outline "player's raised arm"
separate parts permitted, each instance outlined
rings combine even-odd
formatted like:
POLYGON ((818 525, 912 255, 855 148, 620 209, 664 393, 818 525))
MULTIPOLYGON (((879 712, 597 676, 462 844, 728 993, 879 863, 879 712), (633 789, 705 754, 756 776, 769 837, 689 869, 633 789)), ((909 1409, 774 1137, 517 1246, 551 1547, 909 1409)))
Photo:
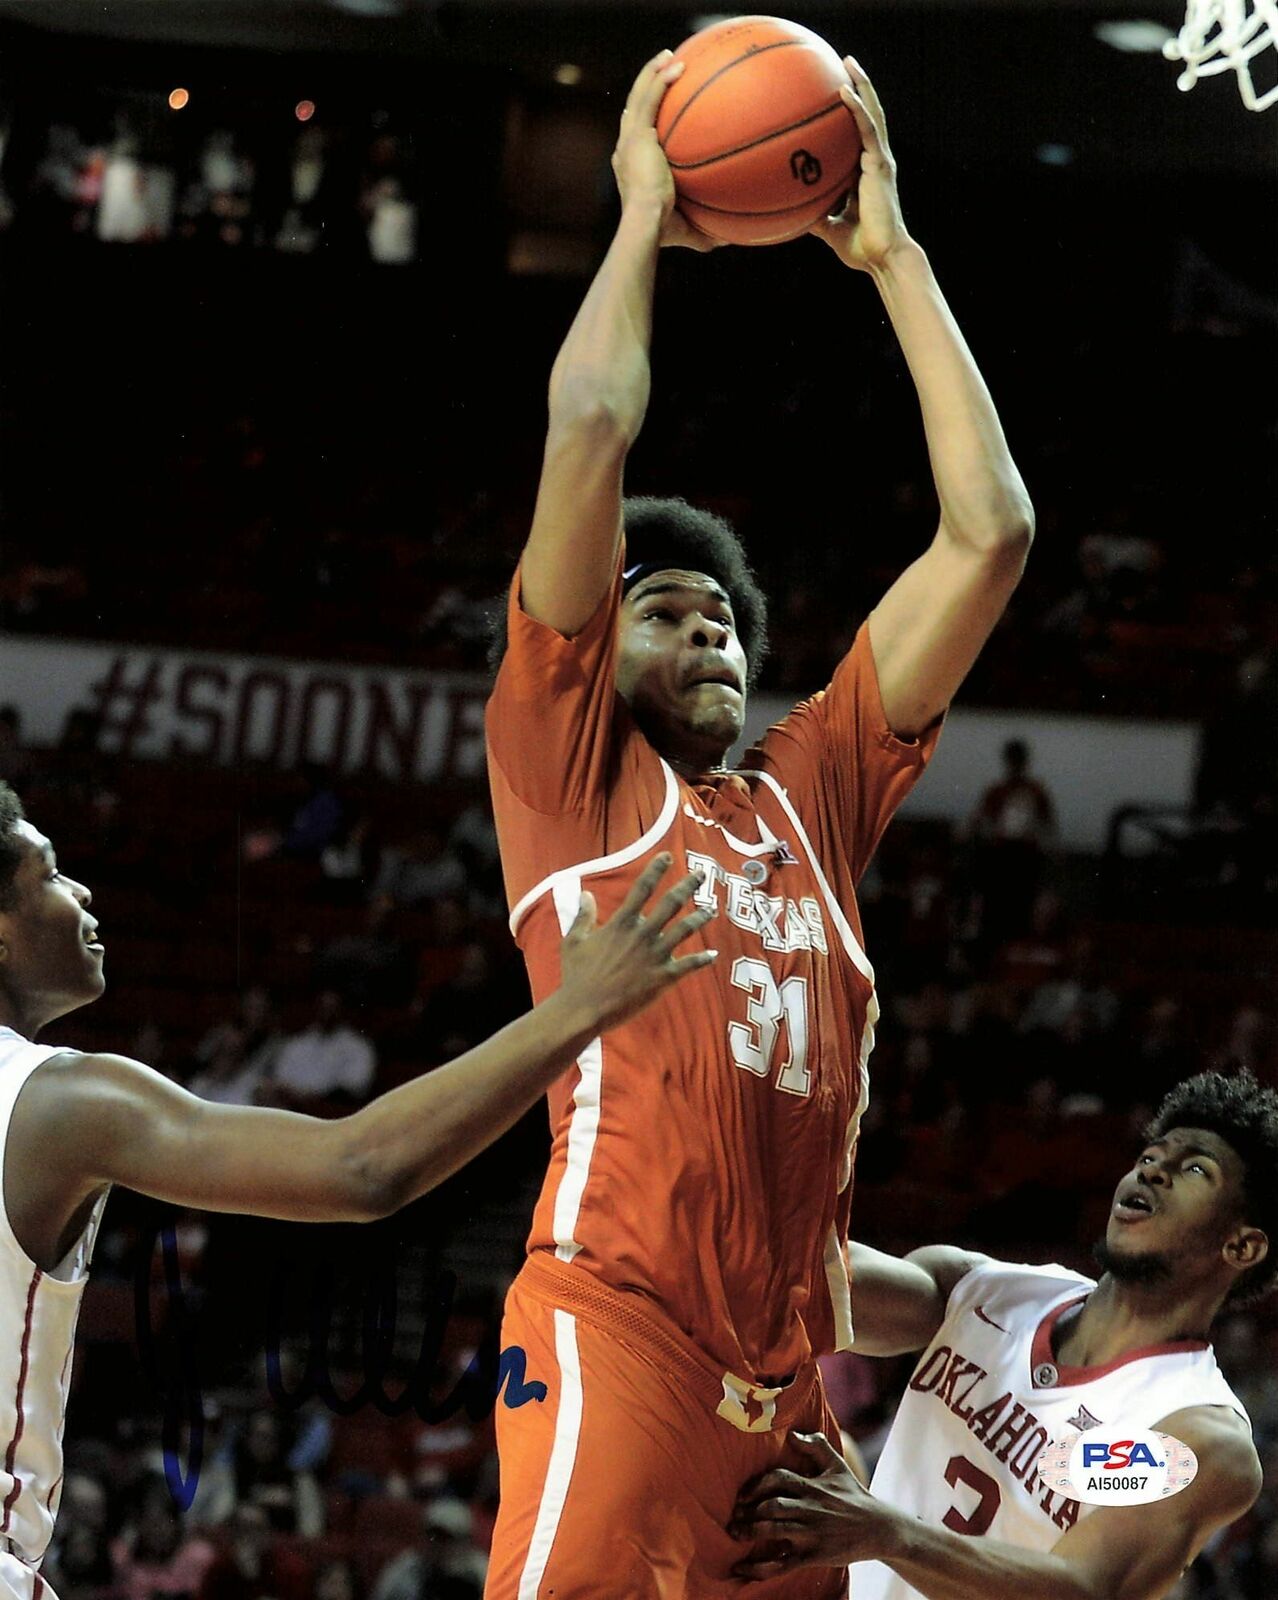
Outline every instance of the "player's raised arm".
POLYGON ((904 738, 916 736, 945 710, 999 618, 1021 574, 1034 527, 1026 488, 1011 457, 992 399, 924 255, 903 224, 883 109, 867 75, 848 57, 849 84, 842 94, 861 131, 863 150, 860 179, 844 213, 813 227, 847 265, 872 275, 899 340, 919 396, 941 515, 936 539, 892 587, 868 620, 884 712, 892 731, 904 738))
POLYGON ((1050 1551, 1030 1551, 1000 1540, 955 1533, 894 1509, 865 1490, 823 1435, 795 1436, 794 1443, 805 1464, 805 1472, 773 1471, 745 1488, 731 1531, 756 1550, 734 1569, 741 1576, 760 1580, 812 1566, 841 1566, 870 1559, 884 1562, 926 1600, 1022 1600, 1030 1592, 1039 1600, 1163 1600, 1214 1531, 1240 1517, 1257 1498, 1261 1481, 1258 1457, 1243 1419, 1223 1408, 1198 1406, 1165 1419, 1156 1426, 1189 1444, 1199 1458, 1199 1472, 1188 1488, 1148 1506, 1100 1508, 1069 1530, 1050 1551), (785 1541, 789 1555, 777 1557, 778 1541, 785 1541))
POLYGON ((522 561, 522 605, 529 615, 569 638, 580 632, 598 608, 612 580, 621 533, 622 478, 625 460, 642 424, 649 398, 653 293, 658 249, 663 243, 710 247, 674 210, 674 183, 653 126, 664 91, 683 69, 667 49, 644 65, 628 96, 612 161, 623 205, 619 227, 554 363, 550 380, 548 430, 534 519, 522 561))
POLYGON ((30 1252, 55 1262, 64 1239, 83 1227, 82 1207, 102 1186, 117 1183, 180 1205, 298 1220, 362 1220, 388 1214, 441 1182, 504 1132, 601 1031, 635 1013, 665 988, 714 960, 714 951, 674 952, 714 914, 700 909, 684 914, 700 879, 690 874, 644 910, 672 861, 663 853, 644 869, 620 909, 602 927, 594 928, 594 900, 588 895, 562 946, 563 982, 542 1004, 457 1060, 386 1094, 351 1116, 329 1121, 277 1110, 225 1106, 201 1101, 153 1071, 119 1056, 67 1056, 52 1059, 31 1076, 16 1105, 6 1160, 6 1202, 14 1228, 30 1252))
POLYGON ((854 1348, 859 1355, 892 1356, 921 1350, 931 1341, 944 1320, 948 1299, 958 1281, 985 1257, 949 1246, 929 1246, 915 1251, 903 1259, 850 1240, 848 1248, 853 1300, 854 1348))

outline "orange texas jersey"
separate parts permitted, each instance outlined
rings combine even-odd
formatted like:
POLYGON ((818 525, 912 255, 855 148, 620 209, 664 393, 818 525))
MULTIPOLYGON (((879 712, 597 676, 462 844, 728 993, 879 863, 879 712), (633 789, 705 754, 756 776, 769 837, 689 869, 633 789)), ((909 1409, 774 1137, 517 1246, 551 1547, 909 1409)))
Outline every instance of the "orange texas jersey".
POLYGON ((849 1293, 843 1253, 850 1199, 851 1149, 869 1081, 865 1068, 878 1010, 853 890, 888 819, 931 755, 937 730, 914 744, 897 740, 886 726, 865 627, 828 687, 771 729, 740 770, 690 786, 650 746, 613 689, 621 567, 609 595, 583 632, 570 640, 525 615, 512 586, 507 650, 487 711, 489 770, 512 922, 538 1001, 559 982, 559 943, 586 886, 596 895, 601 919, 613 913, 642 864, 660 849, 673 851, 676 870, 703 869, 702 899, 719 910, 700 938, 720 951, 716 965, 667 992, 644 1013, 592 1044, 549 1095, 554 1146, 528 1245, 656 1301, 672 1321, 731 1372, 753 1379, 787 1377, 811 1354, 850 1343, 849 1293))

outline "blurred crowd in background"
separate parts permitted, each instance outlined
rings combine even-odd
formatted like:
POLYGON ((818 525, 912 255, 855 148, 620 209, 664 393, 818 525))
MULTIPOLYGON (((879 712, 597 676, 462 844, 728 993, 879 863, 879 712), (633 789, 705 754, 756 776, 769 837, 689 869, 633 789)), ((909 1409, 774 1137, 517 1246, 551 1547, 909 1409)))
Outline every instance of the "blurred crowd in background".
MULTIPOLYGON (((1278 307, 1184 229, 1180 210, 1135 210, 1126 191, 1093 202, 1109 256, 1065 258, 1048 244, 1068 179, 1043 170, 969 201, 980 220, 1018 206, 1018 276, 946 244, 943 180, 911 175, 912 213, 991 378, 1037 507, 1039 535, 1024 585, 963 695, 967 704, 1198 721, 1202 754, 1192 808, 1128 856, 1067 852, 1030 742, 1012 741, 961 824, 895 824, 859 892, 885 1009, 860 1147, 854 1227, 870 1243, 900 1251, 937 1239, 1082 1268, 1145 1119, 1175 1081, 1208 1065, 1278 1085, 1275 900, 1278 889, 1278 568, 1273 523, 1278 406, 1243 402, 1278 345, 1278 307), (1146 263, 1142 295, 1105 300, 1114 252, 1146 263)), ((0 238, 11 327, 3 399, 0 625, 23 634, 477 671, 528 520, 550 360, 582 287, 575 279, 506 276, 503 240, 479 230, 461 248, 394 111, 330 124, 305 101, 269 135, 103 97, 90 115, 13 120, 0 176, 0 238)), ((81 1324, 62 1516, 46 1573, 63 1600, 413 1600, 478 1595, 496 1501, 491 1347, 546 1152, 545 1116, 538 1111, 444 1189, 373 1229, 311 1228, 181 1213, 120 1193, 110 1205, 81 1324), (175 1460, 199 1479, 189 1507, 174 1502, 175 1460), (346 1404, 375 1373, 383 1403, 346 1404)), ((528 1004, 482 784, 407 787, 305 765, 294 771, 135 762, 105 749, 92 714, 75 714, 52 742, 31 740, 18 705, 0 705, 0 770, 94 896, 107 950, 108 996, 57 1031, 71 1045, 125 1049, 207 1098, 337 1115, 473 1046, 528 1004)), ((805 241, 781 251, 663 263, 652 412, 633 463, 635 490, 684 494, 735 519, 774 604, 773 648, 762 686, 797 697, 821 686, 877 594, 931 534, 935 512, 910 384, 868 294, 805 241)), ((1265 1600, 1278 1590, 1278 1315, 1268 1304, 1221 1325, 1220 1359, 1252 1415, 1267 1474, 1263 1497, 1187 1574, 1176 1600, 1265 1600)), ((909 1366, 846 1355, 825 1362, 835 1410, 872 1465, 909 1366)))

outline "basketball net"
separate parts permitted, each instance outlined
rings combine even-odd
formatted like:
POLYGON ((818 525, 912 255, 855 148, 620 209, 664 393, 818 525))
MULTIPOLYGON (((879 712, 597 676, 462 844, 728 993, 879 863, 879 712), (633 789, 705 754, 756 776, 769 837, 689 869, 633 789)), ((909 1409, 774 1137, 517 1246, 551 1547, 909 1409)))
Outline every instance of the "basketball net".
POLYGON ((1233 0, 1188 0, 1187 18, 1178 36, 1163 46, 1166 58, 1185 62, 1185 69, 1177 80, 1180 90, 1190 90, 1199 79, 1233 69, 1237 74, 1241 99, 1250 110, 1261 111, 1278 101, 1278 83, 1263 93, 1258 93, 1252 80, 1250 62, 1269 46, 1278 50, 1278 0, 1249 0, 1233 0))

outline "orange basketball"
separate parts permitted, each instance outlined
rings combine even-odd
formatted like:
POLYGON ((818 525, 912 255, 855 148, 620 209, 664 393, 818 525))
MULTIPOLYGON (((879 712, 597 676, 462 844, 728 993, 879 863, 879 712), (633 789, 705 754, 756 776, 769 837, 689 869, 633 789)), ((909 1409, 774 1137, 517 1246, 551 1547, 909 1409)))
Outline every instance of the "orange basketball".
POLYGON ((773 244, 799 236, 819 217, 836 211, 855 180, 861 147, 857 125, 839 95, 839 86, 849 80, 837 52, 816 33, 792 22, 765 16, 744 16, 713 24, 689 38, 674 54, 687 66, 661 99, 656 131, 673 173, 679 210, 696 228, 717 239, 740 244, 773 244))

